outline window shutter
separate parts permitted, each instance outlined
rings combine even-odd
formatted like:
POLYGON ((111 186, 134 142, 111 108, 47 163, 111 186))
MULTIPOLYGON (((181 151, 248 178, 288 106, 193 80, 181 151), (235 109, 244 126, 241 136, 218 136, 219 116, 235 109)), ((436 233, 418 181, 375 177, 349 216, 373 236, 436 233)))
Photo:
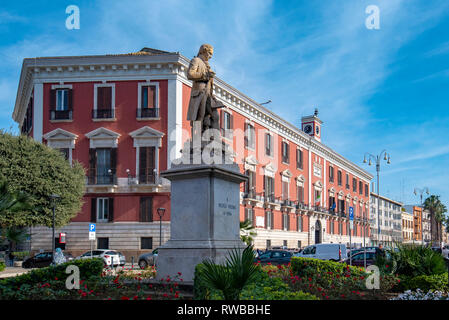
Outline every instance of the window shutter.
POLYGON ((104 106, 104 94, 103 87, 97 87, 97 109, 105 109, 104 106))
POLYGON ((50 90, 50 110, 56 110, 56 90, 52 90, 54 89, 50 90))
POLYGON ((117 156, 117 148, 111 148, 111 152, 110 161, 111 161, 110 166, 111 171, 114 176, 116 174, 117 156))
POLYGON ((114 218, 114 198, 109 198, 109 222, 113 222, 114 218))
POLYGON ((91 198, 91 222, 96 222, 96 215, 97 213, 96 214, 97 209, 96 211, 97 198, 91 198))
POLYGON ((89 177, 88 177, 90 185, 91 184, 95 184, 96 182, 96 170, 97 156, 96 149, 92 148, 90 148, 89 151, 89 174, 88 172, 89 177))
POLYGON ((105 109, 111 110, 112 108, 112 87, 104 87, 104 95, 103 97, 104 101, 103 105, 105 109))
POLYGON ((156 87, 154 86, 149 86, 148 89, 148 108, 154 108, 156 106, 155 102, 156 94, 155 96, 155 91, 156 87))
POLYGON ((68 110, 73 110, 73 89, 69 89, 68 92, 68 110))
POLYGON ((146 210, 145 203, 145 199, 144 197, 140 197, 140 204, 139 209, 140 207, 139 221, 142 222, 146 222, 145 219, 145 208, 146 210))
POLYGON ((247 123, 245 123, 244 128, 244 146, 247 147, 249 146, 249 133, 248 129, 249 127, 247 123))

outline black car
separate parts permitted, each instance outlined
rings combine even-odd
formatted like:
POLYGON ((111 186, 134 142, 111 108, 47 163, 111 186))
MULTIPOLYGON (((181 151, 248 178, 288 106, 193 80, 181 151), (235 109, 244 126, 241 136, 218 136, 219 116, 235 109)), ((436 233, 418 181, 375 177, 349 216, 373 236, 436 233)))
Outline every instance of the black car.
POLYGON ((254 260, 257 263, 266 264, 270 263, 274 265, 285 264, 291 263, 290 262, 292 256, 292 252, 280 250, 268 250, 262 254, 254 260))
MULTIPOLYGON (((41 268, 50 266, 52 262, 53 258, 52 252, 41 252, 43 253, 39 253, 32 257, 27 259, 22 263, 22 267, 25 268, 41 268)), ((67 262, 73 259, 72 255, 67 253, 64 253, 67 262)))

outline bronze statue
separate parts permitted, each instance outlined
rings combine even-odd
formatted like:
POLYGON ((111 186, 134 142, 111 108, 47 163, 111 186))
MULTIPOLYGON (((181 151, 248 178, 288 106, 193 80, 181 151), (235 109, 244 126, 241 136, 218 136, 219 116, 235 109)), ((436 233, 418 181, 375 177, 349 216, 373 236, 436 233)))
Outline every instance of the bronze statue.
POLYGON ((213 81, 215 74, 211 69, 208 60, 213 56, 213 47, 208 44, 203 44, 200 48, 197 56, 191 60, 187 74, 187 78, 193 82, 187 116, 187 120, 191 121, 192 129, 194 121, 201 121, 201 133, 210 128, 219 130, 219 116, 218 109, 225 106, 217 101, 213 95, 212 91, 213 81))

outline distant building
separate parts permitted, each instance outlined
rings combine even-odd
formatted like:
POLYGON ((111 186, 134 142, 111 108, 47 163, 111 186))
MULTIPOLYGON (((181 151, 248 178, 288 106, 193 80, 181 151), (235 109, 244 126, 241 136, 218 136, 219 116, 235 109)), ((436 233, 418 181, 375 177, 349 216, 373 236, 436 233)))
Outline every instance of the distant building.
POLYGON ((394 242, 402 242, 402 213, 401 208, 403 204, 399 202, 371 192, 370 203, 370 215, 371 237, 372 244, 377 244, 381 243, 385 246, 394 246, 394 242), (378 213, 378 202, 379 200, 379 216, 378 213), (380 226, 380 233, 377 231, 380 226), (380 222, 378 224, 378 216, 380 222))
POLYGON ((423 238, 422 227, 423 229, 422 222, 422 208, 418 206, 412 205, 405 205, 404 207, 407 212, 409 212, 413 213, 413 221, 414 221, 413 226, 414 232, 413 239, 416 243, 416 241, 423 242, 423 238))
POLYGON ((408 213, 410 212, 405 211, 405 208, 401 208, 403 209, 401 214, 402 218, 402 242, 406 244, 411 243, 413 243, 414 232, 413 225, 413 213, 408 213))

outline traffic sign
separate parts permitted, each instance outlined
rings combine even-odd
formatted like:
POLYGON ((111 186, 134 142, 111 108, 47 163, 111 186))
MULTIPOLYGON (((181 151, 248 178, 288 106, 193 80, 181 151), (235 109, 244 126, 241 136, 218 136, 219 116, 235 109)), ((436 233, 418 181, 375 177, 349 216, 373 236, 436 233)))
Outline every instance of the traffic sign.
POLYGON ((351 221, 354 220, 354 216, 353 207, 349 207, 349 218, 351 221))
POLYGON ((96 238, 96 233, 94 232, 89 232, 89 240, 95 240, 96 238))
POLYGON ((96 230, 96 224, 91 223, 90 225, 89 223, 89 232, 95 232, 96 230))
POLYGON ((350 229, 353 230, 353 220, 350 220, 350 229))

